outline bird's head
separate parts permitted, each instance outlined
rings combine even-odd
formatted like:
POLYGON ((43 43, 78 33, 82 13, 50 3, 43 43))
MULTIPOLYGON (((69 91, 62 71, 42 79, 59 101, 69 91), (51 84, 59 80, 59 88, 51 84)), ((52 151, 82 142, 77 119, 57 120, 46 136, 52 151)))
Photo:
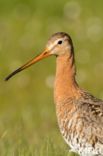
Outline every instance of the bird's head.
POLYGON ((6 81, 10 79, 10 78, 16 74, 32 65, 41 60, 44 58, 45 58, 52 55, 59 56, 63 55, 67 53, 69 55, 71 55, 73 52, 73 46, 72 41, 70 37, 67 33, 62 32, 58 32, 58 33, 53 34, 48 41, 45 49, 42 53, 31 60, 29 61, 25 64, 13 72, 5 78, 6 81))
POLYGON ((72 41, 70 37, 67 33, 62 32, 58 32, 58 33, 53 34, 48 41, 46 46, 46 50, 51 54, 49 55, 56 55, 57 56, 64 55, 64 54, 69 52, 69 53, 73 52, 73 46, 72 41))

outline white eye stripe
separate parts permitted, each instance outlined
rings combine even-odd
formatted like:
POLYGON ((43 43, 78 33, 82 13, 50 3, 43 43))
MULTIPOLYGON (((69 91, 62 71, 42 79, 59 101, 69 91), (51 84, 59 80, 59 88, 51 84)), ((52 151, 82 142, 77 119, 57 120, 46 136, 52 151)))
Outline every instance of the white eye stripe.
POLYGON ((63 38, 58 38, 60 39, 55 40, 53 44, 49 45, 49 50, 50 50, 57 45, 59 41, 64 41, 63 38))
POLYGON ((58 44, 59 41, 64 41, 63 38, 58 38, 60 39, 57 39, 54 43, 58 44))

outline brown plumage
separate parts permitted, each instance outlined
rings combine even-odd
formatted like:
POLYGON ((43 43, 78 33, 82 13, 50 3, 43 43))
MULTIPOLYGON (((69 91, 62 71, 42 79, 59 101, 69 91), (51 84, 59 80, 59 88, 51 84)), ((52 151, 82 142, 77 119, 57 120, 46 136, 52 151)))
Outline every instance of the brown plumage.
POLYGON ((56 61, 57 65, 56 66, 56 74, 54 91, 54 95, 56 106, 56 111, 58 122, 60 129, 61 132, 65 140, 74 152, 76 152, 82 156, 103 156, 103 101, 99 99, 96 98, 79 87, 75 79, 76 69, 75 71, 74 53, 73 44, 71 39, 69 35, 63 32, 59 32, 59 33, 54 34, 49 40, 43 53, 33 59, 9 75, 5 80, 7 80, 17 73, 21 71, 35 63, 40 60, 51 55, 53 55, 57 56, 56 61))

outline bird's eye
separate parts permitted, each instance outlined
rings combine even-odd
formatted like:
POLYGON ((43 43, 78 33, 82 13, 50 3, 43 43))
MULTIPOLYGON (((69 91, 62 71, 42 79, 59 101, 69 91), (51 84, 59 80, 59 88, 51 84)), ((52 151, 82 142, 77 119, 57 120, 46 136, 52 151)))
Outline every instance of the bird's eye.
POLYGON ((58 44, 62 44, 62 40, 60 40, 59 39, 58 44))

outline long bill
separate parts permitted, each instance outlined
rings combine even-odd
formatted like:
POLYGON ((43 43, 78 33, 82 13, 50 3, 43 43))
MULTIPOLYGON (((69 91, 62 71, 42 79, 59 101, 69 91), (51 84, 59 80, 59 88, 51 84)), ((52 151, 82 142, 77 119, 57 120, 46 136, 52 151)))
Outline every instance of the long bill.
POLYGON ((50 50, 45 49, 47 50, 43 50, 45 51, 43 52, 39 55, 34 58, 23 65, 10 74, 5 78, 5 81, 7 81, 16 74, 29 67, 39 61, 42 60, 42 59, 47 57, 51 55, 49 51, 50 50))

